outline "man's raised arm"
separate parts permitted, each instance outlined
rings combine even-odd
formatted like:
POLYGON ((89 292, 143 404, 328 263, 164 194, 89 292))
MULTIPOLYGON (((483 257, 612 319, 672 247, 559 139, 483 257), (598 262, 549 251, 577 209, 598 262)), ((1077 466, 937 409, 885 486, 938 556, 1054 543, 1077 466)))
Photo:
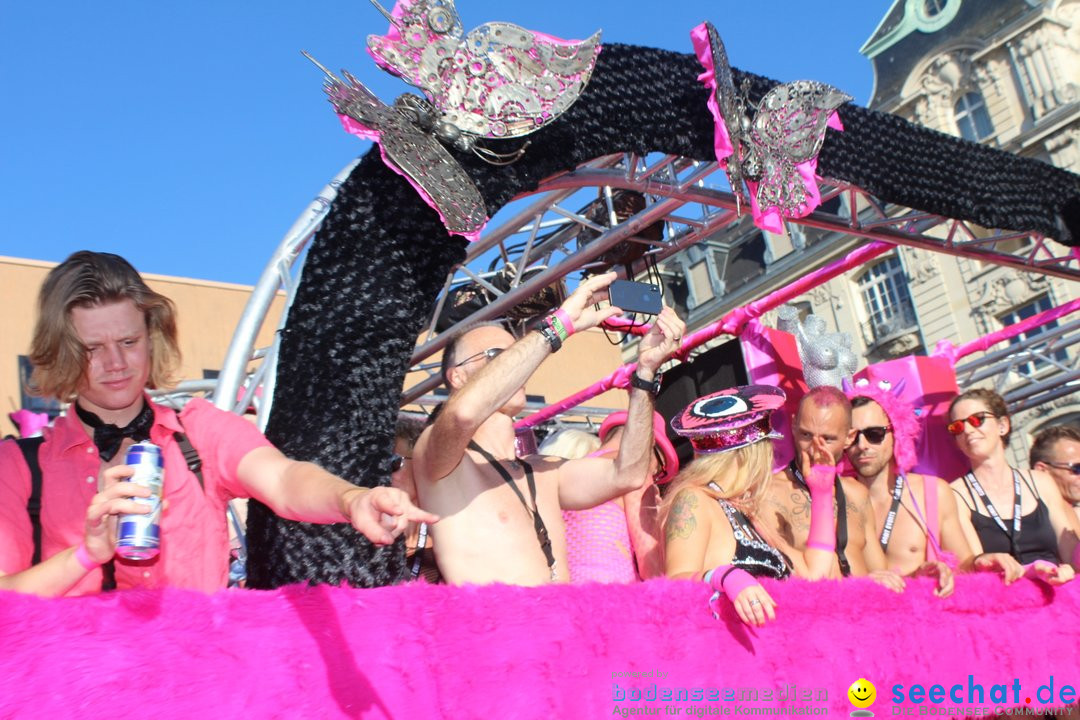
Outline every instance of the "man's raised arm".
POLYGON ((614 272, 587 279, 569 296, 555 315, 565 333, 560 333, 545 324, 543 333, 539 331, 530 332, 475 371, 459 364, 447 370, 446 379, 450 395, 432 426, 425 431, 417 442, 413 457, 414 470, 429 481, 436 481, 450 474, 458 466, 470 440, 483 423, 505 406, 524 385, 545 358, 571 334, 595 327, 608 318, 622 313, 618 307, 609 306, 597 310, 593 306, 607 298, 607 287, 618 277, 614 272), (556 340, 549 339, 554 332, 556 340))
POLYGON ((672 309, 665 306, 648 333, 640 340, 638 360, 630 393, 627 420, 617 455, 613 463, 600 464, 590 459, 565 462, 560 469, 559 483, 560 503, 564 509, 576 509, 592 507, 614 497, 639 488, 647 481, 653 443, 653 414, 656 388, 644 389, 656 382, 658 369, 679 347, 685 326, 672 309))

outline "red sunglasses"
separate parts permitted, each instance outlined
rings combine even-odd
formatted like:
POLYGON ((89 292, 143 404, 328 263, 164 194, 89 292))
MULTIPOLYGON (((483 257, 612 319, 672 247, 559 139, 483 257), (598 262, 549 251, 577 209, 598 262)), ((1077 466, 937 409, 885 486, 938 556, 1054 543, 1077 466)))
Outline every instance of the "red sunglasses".
POLYGON ((987 418, 996 418, 999 417, 989 412, 982 412, 973 414, 966 418, 958 419, 949 423, 946 427, 949 433, 956 435, 960 435, 964 430, 964 422, 968 423, 974 428, 979 428, 983 425, 987 418))

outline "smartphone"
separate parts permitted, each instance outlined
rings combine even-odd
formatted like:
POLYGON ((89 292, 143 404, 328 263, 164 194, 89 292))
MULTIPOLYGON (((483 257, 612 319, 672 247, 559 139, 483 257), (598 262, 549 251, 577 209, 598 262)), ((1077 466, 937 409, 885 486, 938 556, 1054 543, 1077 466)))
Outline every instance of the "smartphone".
POLYGON ((608 287, 610 303, 628 313, 640 313, 654 315, 660 314, 662 308, 662 292, 660 287, 652 284, 623 280, 616 280, 608 287))

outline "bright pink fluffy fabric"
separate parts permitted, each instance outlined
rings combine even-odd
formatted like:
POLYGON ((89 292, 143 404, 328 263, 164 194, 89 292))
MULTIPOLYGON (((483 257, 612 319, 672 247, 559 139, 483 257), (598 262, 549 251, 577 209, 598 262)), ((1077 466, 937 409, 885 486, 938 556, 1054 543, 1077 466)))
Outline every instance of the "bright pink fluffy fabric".
MULTIPOLYGON (((458 588, 420 584, 370 590, 294 587, 272 592, 224 591, 210 596, 188 591, 125 591, 102 596, 54 600, 0 593, 0 717, 309 718, 585 718, 613 716, 615 688, 665 686, 826 688, 829 716, 848 717, 847 688, 862 677, 877 685, 876 717, 890 717, 892 686, 967 684, 969 674, 982 685, 1022 683, 1021 702, 1054 675, 1055 688, 1080 682, 1080 581, 1055 591, 1025 579, 1006 589, 995 575, 959 577, 955 596, 942 601, 932 596, 930 580, 909 580, 906 594, 895 594, 863 579, 811 584, 798 580, 764 583, 777 602, 777 621, 760 631, 744 628, 726 603, 719 622, 706 610, 710 589, 703 583, 658 580, 627 585, 584 585, 528 589, 500 586, 458 588), (612 673, 655 671, 667 673, 663 680, 613 678, 612 673)), ((658 702, 621 704, 663 708, 658 702)))

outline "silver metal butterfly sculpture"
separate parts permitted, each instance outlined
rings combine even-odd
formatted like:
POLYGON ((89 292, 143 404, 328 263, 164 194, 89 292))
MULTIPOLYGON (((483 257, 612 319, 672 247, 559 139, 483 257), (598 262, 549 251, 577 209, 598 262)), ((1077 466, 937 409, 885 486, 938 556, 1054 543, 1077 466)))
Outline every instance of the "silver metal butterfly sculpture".
POLYGON ((470 152, 493 164, 506 164, 520 158, 528 144, 510 153, 499 153, 486 146, 483 140, 521 137, 542 128, 561 115, 580 95, 591 76, 600 49, 599 32, 582 42, 567 42, 506 23, 486 23, 466 35, 452 0, 399 0, 391 13, 374 0, 373 4, 392 24, 386 36, 369 35, 368 48, 379 66, 424 91, 426 98, 404 93, 389 107, 347 71, 342 81, 312 59, 327 75, 324 88, 336 110, 379 134, 384 159, 406 175, 426 194, 451 233, 476 234, 487 220, 484 202, 474 183, 444 145, 470 152))
POLYGON ((727 160, 727 175, 740 210, 746 180, 759 183, 756 194, 757 205, 763 210, 774 206, 787 217, 796 215, 806 202, 807 194, 796 165, 816 157, 822 146, 829 116, 839 106, 854 99, 833 86, 813 81, 797 81, 776 86, 770 90, 756 107, 748 98, 749 79, 744 79, 741 90, 737 91, 725 48, 714 26, 706 21, 716 82, 715 97, 734 150, 727 160))

